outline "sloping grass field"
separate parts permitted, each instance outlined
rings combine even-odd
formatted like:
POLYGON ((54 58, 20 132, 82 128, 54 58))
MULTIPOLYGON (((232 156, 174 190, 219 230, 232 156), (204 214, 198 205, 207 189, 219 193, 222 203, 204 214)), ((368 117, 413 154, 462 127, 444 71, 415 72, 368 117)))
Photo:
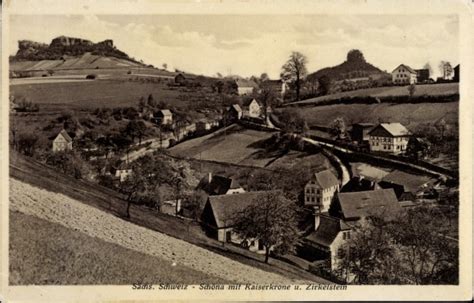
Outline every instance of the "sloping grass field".
MULTIPOLYGON (((291 103, 293 105, 309 105, 313 104, 316 105, 321 102, 325 101, 341 99, 347 97, 378 97, 380 98, 394 96, 404 96, 409 97, 408 86, 391 86, 387 87, 382 87, 363 89, 332 94, 309 99, 291 103)), ((425 95, 432 96, 439 96, 457 94, 459 93, 459 83, 441 83, 439 84, 432 84, 416 85, 414 96, 421 96, 425 95)))
POLYGON ((164 84, 150 83, 145 83, 136 81, 118 80, 93 80, 95 81, 55 82, 54 79, 50 82, 46 82, 39 84, 22 84, 10 86, 10 94, 16 96, 24 96, 29 100, 40 105, 40 111, 58 110, 65 109, 76 109, 106 107, 138 106, 140 97, 146 97, 151 93, 156 101, 164 101, 172 106, 181 107, 188 104, 186 96, 191 94, 175 90, 167 89, 164 84))
POLYGON ((453 125, 458 123, 459 111, 459 102, 449 102, 445 103, 430 103, 408 104, 390 104, 386 103, 376 104, 350 104, 346 105, 342 104, 299 108, 298 109, 310 126, 315 125, 328 126, 338 117, 343 117, 347 125, 363 122, 378 123, 380 120, 386 122, 399 122, 411 129, 421 123, 434 123, 440 119, 444 118, 447 124, 453 125))

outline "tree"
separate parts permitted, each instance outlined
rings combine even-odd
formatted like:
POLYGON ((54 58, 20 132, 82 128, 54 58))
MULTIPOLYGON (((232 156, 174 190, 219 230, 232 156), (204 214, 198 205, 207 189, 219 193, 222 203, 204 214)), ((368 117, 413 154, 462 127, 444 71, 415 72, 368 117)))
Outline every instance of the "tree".
POLYGON ((332 123, 331 125, 331 129, 334 135, 336 135, 338 139, 342 139, 346 138, 347 131, 346 124, 343 118, 342 117, 337 117, 332 123))
POLYGON ((163 63, 162 66, 164 70, 167 70, 168 65, 166 64, 168 63, 163 63))
POLYGON ((260 76, 259 80, 261 81, 259 82, 264 82, 269 80, 269 77, 267 73, 262 73, 260 76))
POLYGON ((35 134, 29 133, 19 133, 18 135, 17 144, 19 152, 22 153, 27 156, 33 156, 35 151, 35 147, 37 143, 39 138, 35 134))
POLYGON ((328 76, 324 75, 318 79, 318 88, 319 92, 321 95, 325 95, 329 94, 331 90, 332 80, 328 76))
POLYGON ((441 61, 439 65, 439 67, 440 71, 443 76, 443 80, 444 78, 445 80, 449 79, 453 72, 453 69, 450 63, 451 62, 445 61, 441 61))
POLYGON ((296 92, 296 100, 300 100, 300 91, 302 83, 302 80, 306 77, 307 73, 306 65, 307 63, 307 58, 302 54, 298 52, 292 52, 288 60, 282 67, 282 71, 281 76, 282 80, 286 81, 290 81, 294 83, 296 92))
POLYGON ((353 49, 349 51, 347 55, 347 61, 350 62, 365 62, 365 59, 361 51, 357 49, 353 49))
POLYGON ((146 125, 143 121, 139 120, 131 120, 127 125, 125 129, 125 133, 131 137, 133 142, 134 138, 138 138, 139 140, 139 144, 141 144, 142 139, 144 136, 147 130, 147 126, 146 125))
POLYGON ((287 133, 305 133, 308 129, 306 121, 299 110, 294 108, 285 108, 281 113, 279 119, 282 126, 282 130, 287 133))
POLYGON ((127 177, 124 181, 120 183, 119 191, 126 195, 126 199, 127 205, 125 214, 126 218, 130 218, 130 210, 131 204, 134 199, 138 194, 141 191, 145 188, 145 184, 143 175, 138 166, 134 165, 132 168, 133 176, 127 177))
POLYGON ((152 94, 149 94, 148 98, 147 99, 147 105, 152 108, 155 108, 157 104, 152 94))
POLYGON ((409 95, 409 96, 411 99, 414 95, 416 91, 416 85, 413 83, 409 85, 407 89, 408 89, 409 95))
POLYGON ((278 192, 269 192, 241 211, 235 214, 235 218, 233 218, 233 231, 245 240, 252 239, 256 239, 261 242, 265 250, 265 263, 268 263, 269 256, 271 250, 278 254, 284 254, 294 252, 299 241, 301 234, 297 227, 297 219, 296 204, 287 199, 278 192))
POLYGON ((433 73, 433 70, 429 62, 428 62, 424 65, 423 69, 427 69, 429 72, 430 77, 433 73))

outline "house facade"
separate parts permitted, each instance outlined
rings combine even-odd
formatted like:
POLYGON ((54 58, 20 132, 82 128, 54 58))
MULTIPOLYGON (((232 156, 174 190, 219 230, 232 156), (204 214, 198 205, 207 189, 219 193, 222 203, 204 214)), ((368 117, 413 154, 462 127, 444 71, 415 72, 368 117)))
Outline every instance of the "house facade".
POLYGON ((403 64, 402 64, 395 68, 392 72, 392 81, 394 84, 401 85, 412 84, 417 83, 417 72, 408 66, 403 64))
POLYGON ((255 118, 259 118, 262 114, 262 105, 255 99, 251 99, 253 100, 250 100, 244 104, 244 115, 250 117, 255 118))
POLYGON ((408 142, 412 134, 402 124, 398 123, 382 123, 373 128, 369 133, 369 140, 370 150, 377 152, 382 152, 394 154, 401 154, 405 152, 407 147, 408 142))
POLYGON ((339 190, 339 182, 336 176, 329 170, 326 170, 315 173, 305 186, 304 191, 304 206, 313 206, 318 208, 320 212, 324 212, 328 210, 335 193, 339 190))
POLYGON ((52 150, 53 152, 57 152, 71 150, 73 149, 72 143, 74 142, 67 132, 63 129, 56 137, 53 141, 52 146, 52 150))
POLYGON ((173 116, 170 110, 166 109, 165 109, 157 112, 155 116, 156 118, 156 122, 161 125, 169 125, 173 123, 173 116))
POLYGON ((239 96, 245 95, 249 95, 253 93, 254 89, 258 89, 258 86, 254 81, 250 80, 242 79, 238 79, 235 81, 237 88, 237 92, 239 96))

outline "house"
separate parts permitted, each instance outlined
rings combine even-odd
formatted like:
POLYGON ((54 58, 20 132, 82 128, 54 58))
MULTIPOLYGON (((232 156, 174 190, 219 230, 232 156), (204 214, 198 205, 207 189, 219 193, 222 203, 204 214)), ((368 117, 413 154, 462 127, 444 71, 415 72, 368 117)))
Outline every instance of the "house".
POLYGON ((243 103, 243 115, 246 116, 254 118, 258 118, 261 116, 263 107, 256 99, 249 99, 243 103))
POLYGON ((160 208, 160 212, 166 214, 173 216, 176 216, 176 214, 179 214, 182 208, 182 200, 180 199, 176 200, 169 200, 161 202, 159 208, 160 208))
POLYGON ((244 193, 245 191, 240 185, 237 180, 231 178, 223 177, 225 176, 213 175, 210 171, 209 174, 201 179, 197 187, 198 190, 202 190, 209 195, 222 195, 231 194, 244 193))
POLYGON ((158 111, 155 115, 155 121, 157 124, 164 125, 169 125, 173 123, 173 116, 171 111, 167 109, 165 109, 158 111))
POLYGON ((380 189, 380 187, 376 181, 371 178, 367 178, 363 176, 354 176, 341 188, 340 192, 353 192, 362 191, 375 190, 380 189))
POLYGON ((358 142, 359 144, 370 141, 369 140, 369 134, 370 130, 372 130, 374 126, 374 124, 370 123, 356 123, 352 125, 351 136, 352 140, 358 142))
POLYGON ((394 154, 400 154, 405 152, 411 134, 409 130, 399 123, 382 123, 373 128, 369 133, 369 139, 370 151, 382 152, 394 154))
POLYGON ((329 260, 329 269, 334 270, 337 268, 338 254, 340 248, 347 239, 348 241, 351 237, 351 226, 343 220, 325 213, 320 215, 315 215, 315 230, 303 239, 304 257, 310 261, 321 260, 329 260))
POLYGON ((336 176, 329 170, 326 170, 315 173, 304 187, 304 205, 318 207, 320 212, 324 212, 328 210, 334 195, 339 189, 339 182, 336 176))
POLYGON ((428 82, 430 78, 430 74, 429 69, 416 69, 417 77, 417 83, 426 83, 428 82))
POLYGON ((233 122, 242 118, 243 112, 239 104, 233 104, 227 109, 226 113, 226 117, 229 122, 233 122))
POLYGON ((121 162, 118 166, 112 166, 110 169, 110 173, 121 182, 123 182, 133 174, 133 171, 127 161, 123 161, 125 162, 121 162))
POLYGON ((62 129, 53 141, 52 147, 52 151, 55 152, 71 150, 74 149, 72 145, 73 141, 72 139, 66 131, 67 130, 62 129))
POLYGON ((258 203, 264 196, 268 195, 269 191, 257 191, 255 192, 248 192, 237 194, 233 194, 209 196, 202 213, 201 217, 201 221, 206 232, 209 236, 214 238, 221 242, 231 242, 248 248, 249 250, 261 253, 265 252, 262 243, 258 239, 248 240, 243 240, 236 234, 232 232, 232 226, 235 219, 235 215, 251 205, 258 203))
POLYGON ((249 95, 253 93, 254 89, 258 89, 258 85, 253 81, 252 80, 240 79, 235 80, 235 81, 237 88, 237 92, 239 96, 245 95, 249 95))
POLYGON ((261 83, 261 88, 264 89, 271 91, 275 96, 279 97, 283 97, 286 92, 288 89, 288 84, 285 82, 281 80, 266 80, 261 83))
POLYGON ((394 190, 390 188, 390 189, 371 190, 367 191, 353 192, 339 192, 336 196, 328 213, 333 216, 344 220, 345 221, 357 221, 363 218, 380 215, 386 217, 390 217, 396 214, 401 208, 394 190))
POLYGON ((401 85, 408 84, 412 84, 417 83, 417 72, 408 66, 403 64, 400 64, 399 66, 392 71, 392 83, 401 85))
POLYGON ((384 177, 379 183, 379 187, 386 189, 393 189, 399 201, 413 201, 417 198, 423 196, 424 191, 429 191, 430 187, 436 182, 436 180, 427 176, 423 175, 416 175, 403 172, 404 171, 395 170, 389 174, 384 177))
POLYGON ((454 67, 454 71, 453 82, 459 82, 460 80, 460 64, 459 64, 454 67))

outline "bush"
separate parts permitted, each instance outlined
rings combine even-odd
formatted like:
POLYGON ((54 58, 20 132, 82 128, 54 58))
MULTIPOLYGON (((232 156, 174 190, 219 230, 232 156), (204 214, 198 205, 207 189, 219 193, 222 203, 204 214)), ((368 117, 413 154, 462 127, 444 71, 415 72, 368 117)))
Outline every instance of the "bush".
POLYGON ((18 136, 18 140, 17 145, 20 153, 22 153, 27 156, 33 156, 33 155, 35 151, 35 147, 39 137, 34 134, 28 133, 20 133, 18 136))
POLYGON ((97 75, 95 74, 88 74, 86 77, 86 79, 92 79, 93 80, 97 78, 97 75))

